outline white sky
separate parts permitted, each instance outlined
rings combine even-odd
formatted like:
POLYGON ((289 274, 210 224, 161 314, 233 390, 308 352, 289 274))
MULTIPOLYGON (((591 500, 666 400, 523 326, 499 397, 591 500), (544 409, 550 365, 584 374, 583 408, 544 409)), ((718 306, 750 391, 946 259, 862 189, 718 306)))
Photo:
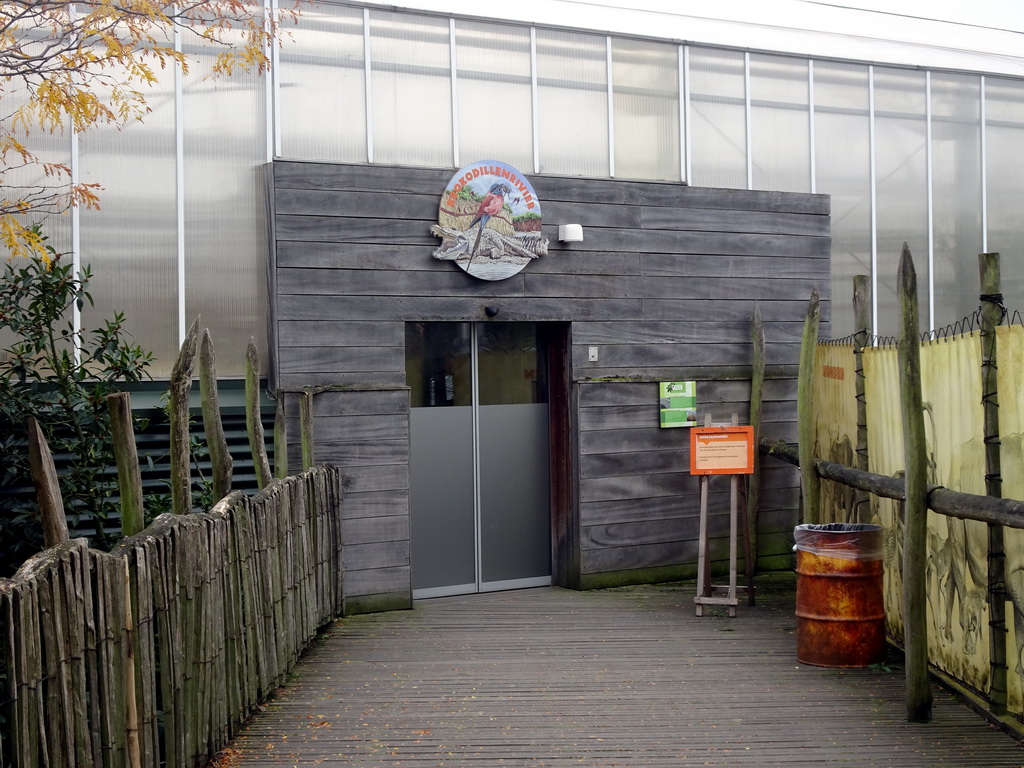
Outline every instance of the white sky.
POLYGON ((759 50, 786 52, 809 56, 1024 76, 1024 0, 515 0, 390 0, 390 6, 580 29, 759 50))
POLYGON ((582 6, 593 5, 641 8, 662 13, 704 16, 741 14, 749 18, 774 18, 777 22, 799 27, 804 25, 807 21, 831 10, 852 9, 866 10, 880 13, 894 25, 911 22, 916 19, 948 21, 988 28, 1024 32, 1024 0, 714 0, 633 0, 574 0, 582 6))
POLYGON ((1024 0, 713 0, 607 0, 567 0, 583 9, 589 5, 597 6, 641 9, 669 15, 687 15, 738 19, 803 28, 817 28, 822 19, 844 18, 852 10, 872 11, 872 22, 884 24, 876 30, 880 36, 899 35, 900 28, 923 21, 944 21, 997 30, 1006 30, 1024 33, 1024 0))
POLYGON ((841 7, 849 7, 882 12, 893 16, 902 15, 927 19, 935 19, 999 29, 1024 32, 1024 2, 1020 0, 852 0, 845 2, 841 0, 796 0, 800 3, 841 7))

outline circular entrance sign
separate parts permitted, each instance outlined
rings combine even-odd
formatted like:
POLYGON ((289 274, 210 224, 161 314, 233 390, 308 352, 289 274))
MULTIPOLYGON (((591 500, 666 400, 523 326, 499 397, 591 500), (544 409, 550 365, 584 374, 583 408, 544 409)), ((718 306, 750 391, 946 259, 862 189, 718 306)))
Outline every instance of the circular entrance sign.
POLYGON ((443 240, 433 255, 436 259, 453 261, 471 276, 486 280, 501 280, 515 275, 527 264, 547 253, 548 241, 542 236, 541 227, 542 220, 540 203, 529 181, 513 167, 497 161, 481 161, 462 168, 448 182, 440 202, 438 224, 431 227, 431 232, 443 240))

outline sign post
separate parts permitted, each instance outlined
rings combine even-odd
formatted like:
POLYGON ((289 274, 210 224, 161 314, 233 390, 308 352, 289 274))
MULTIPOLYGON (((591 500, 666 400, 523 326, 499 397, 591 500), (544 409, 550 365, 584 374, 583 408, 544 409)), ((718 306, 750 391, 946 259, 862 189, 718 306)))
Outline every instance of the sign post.
MULTIPOLYGON (((729 617, 736 616, 738 507, 739 475, 753 473, 753 426, 737 426, 738 416, 733 414, 733 426, 711 427, 709 417, 705 416, 705 427, 690 429, 690 473, 699 477, 700 489, 700 520, 698 550, 698 582, 695 600, 697 617, 703 616, 703 604, 727 605, 729 617), (729 581, 728 587, 716 587, 711 584, 708 550, 708 483, 711 475, 731 475, 729 581), (727 589, 727 595, 723 597, 712 596, 715 589, 727 589)), ((748 582, 747 589, 751 593, 754 585, 748 582)))

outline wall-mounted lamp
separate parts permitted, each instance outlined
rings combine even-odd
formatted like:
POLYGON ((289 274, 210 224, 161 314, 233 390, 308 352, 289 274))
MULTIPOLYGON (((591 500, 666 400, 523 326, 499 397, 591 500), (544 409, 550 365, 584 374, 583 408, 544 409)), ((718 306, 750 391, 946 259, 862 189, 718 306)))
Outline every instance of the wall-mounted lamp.
POLYGON ((566 224, 559 225, 558 238, 561 242, 583 242, 583 229, 581 225, 577 224, 566 224))

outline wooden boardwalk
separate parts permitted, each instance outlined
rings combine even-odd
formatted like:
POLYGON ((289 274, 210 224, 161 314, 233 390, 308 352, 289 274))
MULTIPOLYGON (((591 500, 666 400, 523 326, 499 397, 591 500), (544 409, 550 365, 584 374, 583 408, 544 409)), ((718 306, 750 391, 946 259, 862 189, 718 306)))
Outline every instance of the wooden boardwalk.
POLYGON ((901 667, 850 671, 809 667, 796 662, 792 581, 775 578, 761 580, 757 607, 741 604, 734 620, 715 609, 700 619, 694 617, 692 583, 578 592, 552 588, 420 601, 414 610, 352 617, 334 623, 301 663, 293 680, 248 724, 219 762, 240 768, 331 766, 771 766, 867 768, 871 766, 1024 767, 1024 749, 938 687, 932 724, 906 724, 901 667))

